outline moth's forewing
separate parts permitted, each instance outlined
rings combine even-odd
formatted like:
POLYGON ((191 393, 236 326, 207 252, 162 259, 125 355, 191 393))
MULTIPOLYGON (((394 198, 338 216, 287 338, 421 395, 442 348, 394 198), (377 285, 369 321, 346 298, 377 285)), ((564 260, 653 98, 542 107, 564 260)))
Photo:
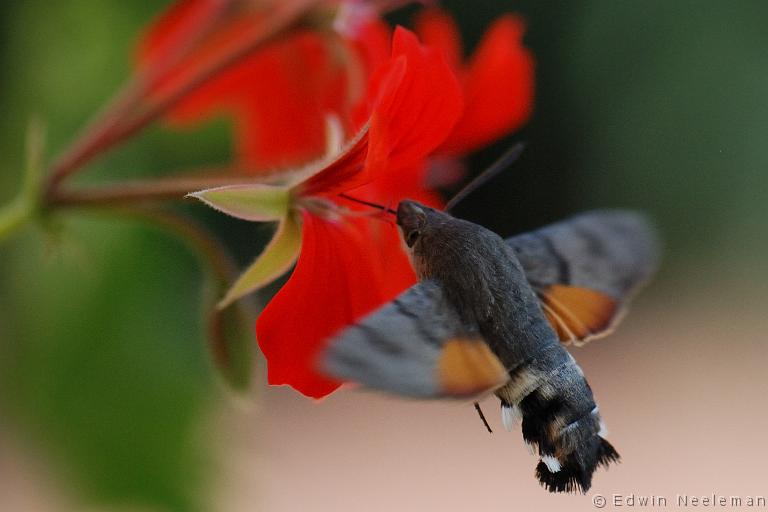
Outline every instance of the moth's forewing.
POLYGON ((449 306, 439 285, 431 281, 425 281, 414 286, 396 299, 343 331, 333 338, 322 360, 323 369, 335 378, 359 383, 371 388, 417 398, 468 397, 498 388, 507 380, 506 370, 498 359, 479 336, 465 328, 454 310, 449 306))

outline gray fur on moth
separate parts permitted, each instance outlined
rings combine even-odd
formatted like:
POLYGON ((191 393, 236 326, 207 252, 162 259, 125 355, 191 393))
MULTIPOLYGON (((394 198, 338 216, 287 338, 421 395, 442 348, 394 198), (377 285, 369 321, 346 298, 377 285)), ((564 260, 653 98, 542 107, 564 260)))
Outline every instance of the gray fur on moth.
POLYGON ((593 211, 505 241, 486 228, 411 201, 402 201, 398 207, 397 220, 420 282, 395 299, 335 336, 321 360, 324 371, 334 377, 363 384, 368 387, 415 398, 449 398, 454 396, 442 389, 436 374, 441 351, 447 340, 461 336, 487 344, 509 374, 507 382, 492 390, 501 401, 504 417, 521 416, 523 438, 542 457, 535 471, 540 483, 551 492, 587 491, 596 467, 619 460, 618 452, 602 437, 600 415, 589 386, 573 357, 566 351, 546 317, 537 292, 554 283, 589 288, 615 298, 620 306, 652 272, 657 261, 657 244, 654 232, 642 215, 625 211, 593 211))

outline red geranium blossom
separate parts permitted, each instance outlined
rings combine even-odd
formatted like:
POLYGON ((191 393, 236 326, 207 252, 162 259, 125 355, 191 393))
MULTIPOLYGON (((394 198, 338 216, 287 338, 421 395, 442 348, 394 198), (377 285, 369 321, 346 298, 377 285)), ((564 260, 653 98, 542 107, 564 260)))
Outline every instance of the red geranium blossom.
MULTIPOLYGON (((370 84, 367 103, 372 107, 363 130, 342 152, 291 188, 286 216, 301 215, 301 249, 296 267, 289 280, 264 309, 257 322, 257 338, 268 363, 268 381, 273 384, 288 384, 308 396, 322 397, 342 384, 318 374, 315 368, 317 356, 331 335, 382 303, 387 297, 389 275, 385 274, 376 242, 369 237, 372 222, 395 235, 395 227, 357 215, 349 210, 354 204, 339 198, 339 194, 376 182, 385 177, 397 176, 425 166, 426 157, 444 141, 463 111, 459 84, 439 53, 421 46, 414 34, 399 27, 394 34, 391 59, 375 73, 370 84)), ((233 192, 254 197, 265 190, 266 184, 204 191, 195 195, 222 210, 246 218, 254 219, 236 211, 219 198, 224 195, 231 199, 233 192)), ((395 200, 401 199, 407 190, 393 191, 395 200)))
MULTIPOLYGON (((466 66, 462 61, 457 29, 450 18, 440 11, 430 10, 418 18, 417 27, 426 44, 404 29, 396 29, 390 48, 390 29, 373 17, 355 21, 354 39, 310 29, 295 31, 249 56, 188 95, 169 115, 170 120, 182 124, 206 118, 220 110, 235 118, 236 150, 247 171, 282 170, 288 186, 256 185, 209 190, 196 195, 226 213, 257 221, 281 220, 276 236, 224 300, 231 301, 281 275, 299 258, 290 279, 266 307, 257 321, 257 339, 267 359, 270 384, 289 384, 307 396, 322 397, 341 384, 317 374, 314 361, 330 335, 416 282, 394 225, 358 215, 360 207, 338 195, 345 194, 391 206, 406 197, 440 208, 444 202, 425 185, 430 154, 453 158, 520 127, 531 111, 533 60, 521 43, 523 24, 513 16, 497 20, 466 66), (333 157, 317 160, 327 149, 325 125, 331 112, 344 132, 359 134, 333 157), (288 172, 309 161, 316 161, 297 173, 288 172), (290 182, 289 174, 303 177, 290 182), (262 216, 276 203, 280 207, 262 216)), ((261 22, 258 12, 247 12, 203 40, 200 48, 155 86, 155 92, 172 87, 261 22)), ((139 62, 146 66, 161 58, 185 27, 192 26, 202 7, 215 0, 182 0, 153 27, 145 41, 139 62)))

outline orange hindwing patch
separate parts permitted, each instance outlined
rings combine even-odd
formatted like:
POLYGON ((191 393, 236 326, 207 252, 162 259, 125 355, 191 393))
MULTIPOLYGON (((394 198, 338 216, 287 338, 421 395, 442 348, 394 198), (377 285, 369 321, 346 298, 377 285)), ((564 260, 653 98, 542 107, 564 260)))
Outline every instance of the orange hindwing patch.
POLYGON ((495 389, 503 384, 509 379, 507 371, 485 342, 477 338, 454 338, 447 341, 443 346, 438 361, 437 372, 441 387, 446 394, 454 396, 471 396, 495 389))
POLYGON ((546 316, 557 333, 561 341, 566 343, 571 342, 578 344, 607 333, 613 324, 618 312, 617 302, 614 298, 591 289, 555 284, 539 293, 546 316))

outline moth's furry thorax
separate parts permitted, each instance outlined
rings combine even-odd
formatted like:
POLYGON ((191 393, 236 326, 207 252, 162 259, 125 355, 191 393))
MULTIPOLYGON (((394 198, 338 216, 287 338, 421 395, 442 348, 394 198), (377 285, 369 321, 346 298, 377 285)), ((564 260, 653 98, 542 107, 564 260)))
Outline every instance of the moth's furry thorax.
POLYGON ((514 296, 519 294, 520 286, 528 287, 522 271, 515 257, 500 237, 484 227, 453 217, 449 214, 425 206, 413 201, 404 201, 399 204, 397 215, 398 222, 414 268, 420 280, 432 279, 440 283, 446 291, 448 300, 467 323, 488 327, 498 322, 503 323, 520 304, 519 299, 514 296))
MULTIPOLYGON (((472 251, 482 246, 483 233, 478 232, 479 226, 453 217, 449 214, 425 206, 414 201, 406 200, 399 204, 397 214, 397 222, 401 230, 402 236, 415 270, 420 279, 439 278, 460 269, 459 264, 467 257, 472 257, 472 251)), ((500 238, 497 242, 502 243, 500 238)))

